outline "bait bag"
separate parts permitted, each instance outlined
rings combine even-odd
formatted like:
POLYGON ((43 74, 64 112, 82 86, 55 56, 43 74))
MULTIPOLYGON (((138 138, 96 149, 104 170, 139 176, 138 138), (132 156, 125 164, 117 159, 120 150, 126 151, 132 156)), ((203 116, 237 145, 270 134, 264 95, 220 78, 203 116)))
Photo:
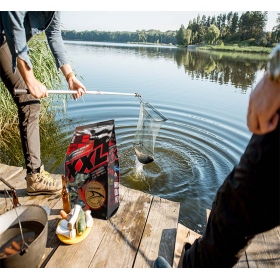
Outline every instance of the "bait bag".
POLYGON ((67 179, 71 200, 72 207, 76 204, 80 204, 84 211, 90 209, 93 217, 103 219, 109 219, 117 210, 119 206, 119 161, 115 133, 115 127, 114 120, 110 120, 76 127, 70 144, 66 152, 65 169, 65 175, 67 179))

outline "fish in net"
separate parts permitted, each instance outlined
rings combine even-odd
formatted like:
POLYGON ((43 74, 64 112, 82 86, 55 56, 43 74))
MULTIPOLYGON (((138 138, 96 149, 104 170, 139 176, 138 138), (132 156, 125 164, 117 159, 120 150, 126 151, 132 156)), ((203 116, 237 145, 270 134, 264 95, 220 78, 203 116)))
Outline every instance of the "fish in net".
POLYGON ((140 110, 137 127, 136 132, 134 137, 133 148, 136 156, 139 162, 143 164, 147 164, 154 161, 154 153, 155 141, 159 131, 162 125, 167 119, 157 110, 150 104, 146 101, 139 97, 140 101, 140 110))

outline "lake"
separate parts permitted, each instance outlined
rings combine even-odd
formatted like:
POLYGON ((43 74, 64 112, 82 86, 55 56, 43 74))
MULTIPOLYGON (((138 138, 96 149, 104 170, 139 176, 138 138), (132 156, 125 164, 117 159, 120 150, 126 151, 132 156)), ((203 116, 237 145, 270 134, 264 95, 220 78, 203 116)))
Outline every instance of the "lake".
MULTIPOLYGON (((206 221, 206 208, 210 209, 217 189, 239 159, 251 135, 246 126, 246 115, 250 92, 262 74, 267 55, 235 54, 168 47, 144 45, 85 42, 75 42, 65 41, 65 45, 73 68, 88 90, 97 91, 125 93, 139 93, 145 101, 156 108, 167 120, 162 125, 154 142, 154 162, 144 165, 139 163, 132 148, 140 111, 140 99, 134 96, 114 95, 87 95, 77 101, 69 101, 66 112, 67 116, 72 119, 72 127, 111 119, 115 120, 120 167, 120 180, 123 185, 174 201, 180 202, 180 215, 179 222, 198 233, 203 233, 206 221)), ((63 162, 56 167, 55 172, 63 172, 63 162)), ((73 130, 69 129, 68 134, 71 139, 73 130)))

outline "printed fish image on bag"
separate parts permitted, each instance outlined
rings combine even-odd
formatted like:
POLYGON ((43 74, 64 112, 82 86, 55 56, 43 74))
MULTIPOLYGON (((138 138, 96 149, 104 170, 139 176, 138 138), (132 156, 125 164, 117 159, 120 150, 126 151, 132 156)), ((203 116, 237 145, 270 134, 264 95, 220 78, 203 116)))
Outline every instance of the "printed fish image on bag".
POLYGON ((84 211, 91 210, 92 217, 104 219, 109 219, 117 210, 119 206, 119 161, 115 133, 115 127, 114 120, 107 120, 109 121, 100 122, 82 126, 76 127, 70 144, 66 153, 65 168, 65 175, 68 179, 68 184, 72 206, 79 203, 84 211))

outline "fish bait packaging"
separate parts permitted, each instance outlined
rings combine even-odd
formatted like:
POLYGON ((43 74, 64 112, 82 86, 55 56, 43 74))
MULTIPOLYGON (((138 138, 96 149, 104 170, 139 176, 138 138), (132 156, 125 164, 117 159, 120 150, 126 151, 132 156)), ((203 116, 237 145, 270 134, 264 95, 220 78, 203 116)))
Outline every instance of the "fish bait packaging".
POLYGON ((70 144, 66 152, 65 169, 65 176, 67 177, 72 206, 76 204, 81 205, 84 211, 91 210, 92 217, 103 219, 109 219, 117 210, 119 206, 119 163, 115 132, 115 127, 114 120, 105 121, 76 127, 70 144))

